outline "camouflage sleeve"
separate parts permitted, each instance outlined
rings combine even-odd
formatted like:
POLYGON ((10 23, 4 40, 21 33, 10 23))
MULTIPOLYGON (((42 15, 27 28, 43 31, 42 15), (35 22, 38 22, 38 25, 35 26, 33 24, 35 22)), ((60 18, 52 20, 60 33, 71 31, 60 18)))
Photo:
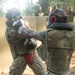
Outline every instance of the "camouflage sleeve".
POLYGON ((37 40, 39 40, 43 42, 45 42, 47 30, 39 32, 38 32, 37 36, 37 40))
POLYGON ((13 38, 14 37, 24 39, 28 38, 26 39, 30 38, 34 38, 43 42, 44 42, 46 38, 46 34, 47 30, 43 31, 38 32, 40 31, 35 31, 28 29, 22 28, 22 33, 20 34, 19 35, 18 31, 13 28, 9 31, 9 36, 13 38))
POLYGON ((13 38, 14 37, 17 35, 17 31, 15 29, 11 29, 8 33, 9 37, 13 38))

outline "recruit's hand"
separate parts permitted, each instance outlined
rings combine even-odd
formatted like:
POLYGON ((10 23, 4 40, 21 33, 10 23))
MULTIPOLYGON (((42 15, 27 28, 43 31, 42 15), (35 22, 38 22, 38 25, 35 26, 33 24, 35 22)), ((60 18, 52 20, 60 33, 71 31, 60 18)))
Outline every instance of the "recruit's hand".
POLYGON ((29 39, 27 39, 24 44, 28 50, 33 50, 31 49, 35 50, 36 44, 36 40, 33 38, 29 39))

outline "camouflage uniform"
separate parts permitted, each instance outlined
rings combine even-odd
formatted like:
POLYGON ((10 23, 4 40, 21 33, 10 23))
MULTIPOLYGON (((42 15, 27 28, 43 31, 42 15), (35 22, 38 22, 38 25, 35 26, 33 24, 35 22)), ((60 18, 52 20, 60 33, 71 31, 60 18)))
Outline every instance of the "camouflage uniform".
MULTIPOLYGON (((48 35, 49 37, 47 39, 47 49, 48 51, 47 56, 46 60, 47 58, 46 64, 47 62, 47 70, 50 72, 46 75, 70 75, 69 69, 70 61, 72 56, 73 50, 74 52, 75 42, 74 44, 75 40, 74 38, 75 38, 74 32, 65 30, 64 31, 51 29, 51 30, 48 31, 48 35)), ((41 36, 41 33, 39 33, 41 37, 43 38, 43 36, 41 36)), ((39 39, 40 41, 40 38, 39 39)))
POLYGON ((25 49, 27 48, 25 47, 24 43, 26 39, 18 38, 15 37, 17 33, 17 31, 11 26, 13 25, 7 25, 6 32, 6 38, 10 47, 11 53, 12 53, 13 61, 12 66, 11 64, 9 75, 22 75, 24 71, 25 70, 27 65, 33 70, 34 74, 39 75, 44 75, 45 73, 45 69, 43 65, 44 65, 41 59, 38 55, 36 51, 34 51, 33 61, 32 64, 27 64, 27 63, 24 57, 20 55, 24 54, 28 54, 32 53, 32 50, 25 49))
POLYGON ((41 60, 46 61, 47 53, 46 43, 42 42, 42 43, 37 49, 38 55, 43 59, 41 60))
MULTIPOLYGON (((70 62, 72 55, 73 51, 74 53, 75 41, 75 32, 73 30, 69 30, 65 29, 63 30, 51 28, 50 28, 46 30, 41 32, 37 32, 30 30, 26 29, 28 30, 24 29, 26 30, 22 31, 22 35, 28 36, 29 38, 32 37, 36 38, 36 39, 41 41, 45 41, 47 49, 47 59, 46 57, 47 71, 48 71, 46 75, 70 75, 69 66, 70 66, 70 62)), ((66 26, 66 25, 67 24, 67 25, 68 27, 69 25, 69 24, 65 23, 61 24, 63 23, 57 23, 56 27, 58 24, 62 26, 66 26)), ((56 24, 54 23, 53 23, 54 25, 56 24)), ((70 27, 71 26, 73 25, 70 25, 70 27)))
POLYGON ((49 18, 49 22, 47 26, 48 29, 50 29, 46 32, 39 33, 38 35, 38 39, 41 40, 42 40, 42 39, 46 41, 47 51, 48 49, 47 56, 47 61, 46 59, 47 69, 48 71, 46 75, 70 75, 69 67, 70 65, 70 61, 75 48, 75 32, 73 31, 74 27, 73 25, 67 23, 67 16, 66 14, 63 10, 57 9, 52 13, 50 14, 49 18), (46 33, 47 38, 46 39, 42 37, 46 36, 44 34, 46 33))
POLYGON ((49 71, 47 71, 46 75, 70 75, 70 71, 69 71, 65 74, 55 74, 49 71))

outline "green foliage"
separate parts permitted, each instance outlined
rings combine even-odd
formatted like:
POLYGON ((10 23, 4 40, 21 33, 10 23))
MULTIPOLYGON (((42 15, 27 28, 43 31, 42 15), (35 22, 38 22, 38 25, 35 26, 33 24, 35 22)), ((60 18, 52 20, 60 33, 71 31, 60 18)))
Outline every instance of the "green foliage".
POLYGON ((23 13, 24 15, 25 16, 34 16, 36 11, 37 11, 38 7, 39 6, 40 6, 39 0, 37 3, 32 5, 32 7, 26 8, 26 11, 25 9, 23 13))
MULTIPOLYGON (((36 5, 32 3, 30 4, 32 4, 31 7, 28 7, 22 11, 23 15, 29 16, 33 16, 37 10, 38 6, 42 6, 43 8, 44 13, 46 11, 48 10, 46 10, 48 6, 54 7, 53 6, 55 5, 61 8, 63 8, 68 5, 72 5, 72 6, 75 11, 75 0, 38 0, 38 3, 37 1, 36 5)), ((0 0, 0 16, 4 16, 3 7, 3 3, 7 3, 5 2, 9 0, 0 0)), ((14 2, 19 1, 17 0, 14 2)), ((28 1, 29 1, 30 0, 28 0, 28 1)), ((32 0, 32 2, 33 2, 33 1, 32 0)))
POLYGON ((25 11, 25 15, 28 16, 32 16, 33 14, 33 13, 32 9, 26 9, 25 11))
POLYGON ((4 13, 2 7, 0 7, 0 17, 3 17, 4 15, 4 13))
POLYGON ((31 8, 27 8, 24 12, 24 16, 34 16, 36 10, 36 6, 35 5, 31 8))
POLYGON ((37 11, 38 6, 42 6, 44 8, 43 11, 46 11, 46 9, 48 6, 45 5, 50 5, 52 8, 55 4, 57 7, 59 7, 59 8, 64 8, 65 6, 67 6, 67 5, 72 5, 73 8, 75 9, 75 6, 74 5, 75 5, 75 0, 38 0, 37 4, 36 5, 33 5, 33 7, 30 9, 30 8, 28 8, 25 10, 25 15, 34 15, 35 11, 37 11), (47 4, 47 3, 49 3, 47 4), (46 7, 46 8, 45 7, 46 7))
POLYGON ((0 17, 3 17, 4 16, 3 7, 3 0, 0 0, 0 17))

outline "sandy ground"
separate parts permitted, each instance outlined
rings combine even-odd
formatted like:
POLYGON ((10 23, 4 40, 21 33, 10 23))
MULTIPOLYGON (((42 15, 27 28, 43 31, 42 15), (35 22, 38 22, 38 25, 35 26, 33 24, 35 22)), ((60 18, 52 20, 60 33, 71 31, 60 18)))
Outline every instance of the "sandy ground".
MULTIPOLYGON (((70 66, 71 74, 71 75, 75 75, 75 52, 74 52, 71 62, 70 66)), ((33 71, 27 66, 25 71, 24 71, 23 75, 34 75, 33 71)), ((1 72, 0 75, 7 75, 9 74, 5 72, 1 72)), ((46 65, 47 64, 43 65, 46 66, 46 65)))

